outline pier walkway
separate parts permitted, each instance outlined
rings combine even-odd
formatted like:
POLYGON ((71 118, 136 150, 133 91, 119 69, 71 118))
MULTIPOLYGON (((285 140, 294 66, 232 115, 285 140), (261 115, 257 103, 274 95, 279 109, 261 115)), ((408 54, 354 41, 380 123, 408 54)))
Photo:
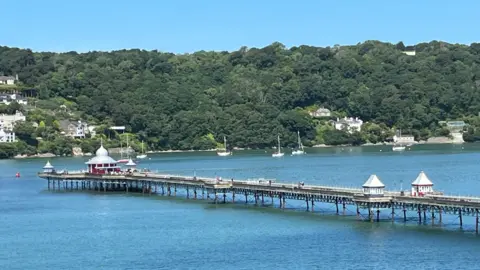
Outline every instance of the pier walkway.
POLYGON ((463 224, 462 215, 472 215, 476 217, 475 231, 478 233, 480 197, 448 196, 432 190, 423 194, 413 195, 409 192, 387 191, 376 176, 366 182, 362 188, 345 188, 329 186, 281 183, 266 179, 248 180, 229 180, 203 177, 174 175, 146 172, 103 174, 94 174, 82 171, 38 172, 39 177, 48 180, 48 189, 83 190, 138 192, 151 194, 161 192, 162 195, 175 196, 179 188, 185 190, 187 198, 199 198, 201 193, 203 199, 205 194, 216 203, 227 203, 227 193, 233 203, 241 196, 245 198, 245 203, 248 203, 248 198, 253 196, 255 203, 265 204, 266 198, 270 198, 270 203, 274 205, 274 200, 278 200, 279 208, 285 208, 286 200, 301 200, 305 202, 307 211, 314 211, 315 203, 335 203, 337 215, 341 206, 345 212, 346 205, 355 205, 358 217, 362 210, 368 210, 368 219, 380 221, 380 209, 391 209, 391 218, 393 222, 397 212, 403 213, 403 220, 407 221, 407 210, 417 212, 419 222, 426 221, 428 212, 433 223, 436 218, 438 223, 442 223, 442 213, 449 213, 458 215, 461 228, 463 224))

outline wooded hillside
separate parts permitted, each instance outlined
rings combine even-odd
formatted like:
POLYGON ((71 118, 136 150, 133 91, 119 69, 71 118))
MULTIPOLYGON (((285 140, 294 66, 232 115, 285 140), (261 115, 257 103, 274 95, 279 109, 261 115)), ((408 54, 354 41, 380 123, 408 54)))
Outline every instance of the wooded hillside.
MULTIPOLYGON (((315 122, 304 109, 312 105, 323 106, 333 111, 335 116, 355 116, 374 124, 360 134, 346 135, 350 141, 356 135, 360 141, 380 141, 391 135, 390 130, 394 127, 415 135, 419 140, 442 132, 437 121, 459 119, 477 125, 480 108, 480 44, 460 45, 434 41, 415 45, 416 56, 404 55, 405 45, 369 41, 353 46, 337 46, 324 48, 304 46, 287 49, 278 42, 261 49, 244 47, 235 52, 199 52, 183 55, 154 51, 132 50, 80 53, 72 52, 59 54, 46 52, 38 53, 26 50, 0 46, 0 75, 18 75, 22 85, 37 88, 40 100, 66 100, 69 106, 83 113, 86 120, 111 125, 124 125, 155 149, 204 149, 216 147, 215 141, 222 141, 224 134, 233 147, 274 147, 277 134, 281 134, 284 145, 294 145, 298 129, 306 145, 328 142, 340 135, 328 128, 325 122, 315 122)), ((471 128, 469 137, 472 141, 476 133, 471 128)))

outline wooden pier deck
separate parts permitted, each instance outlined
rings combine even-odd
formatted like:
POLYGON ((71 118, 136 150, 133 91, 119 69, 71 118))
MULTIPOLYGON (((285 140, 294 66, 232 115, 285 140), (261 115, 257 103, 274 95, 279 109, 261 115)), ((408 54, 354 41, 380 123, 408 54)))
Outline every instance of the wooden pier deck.
POLYGON ((329 186, 311 185, 272 182, 268 180, 221 180, 213 178, 190 176, 185 176, 143 172, 105 175, 82 172, 64 172, 60 173, 38 173, 39 177, 48 180, 48 189, 83 190, 138 192, 151 194, 161 192, 162 195, 175 196, 179 188, 185 190, 187 198, 200 198, 199 191, 204 199, 205 192, 208 199, 212 198, 215 203, 227 203, 227 193, 233 203, 241 196, 245 198, 245 203, 248 203, 248 198, 253 196, 255 203, 265 203, 266 198, 270 198, 272 205, 276 199, 280 208, 285 208, 286 200, 301 200, 305 202, 307 211, 314 211, 315 203, 335 203, 337 215, 341 206, 345 212, 346 205, 356 205, 356 213, 359 217, 362 211, 367 210, 368 221, 380 220, 380 210, 391 209, 389 214, 393 223, 398 212, 403 213, 403 220, 407 222, 407 211, 417 211, 419 222, 426 221, 428 213, 432 222, 442 223, 442 213, 446 213, 458 215, 461 228, 463 224, 462 215, 476 216, 475 231, 479 233, 479 219, 480 197, 448 196, 438 192, 421 196, 411 196, 408 192, 390 191, 385 191, 383 195, 374 197, 365 195, 362 188, 345 188, 329 186))

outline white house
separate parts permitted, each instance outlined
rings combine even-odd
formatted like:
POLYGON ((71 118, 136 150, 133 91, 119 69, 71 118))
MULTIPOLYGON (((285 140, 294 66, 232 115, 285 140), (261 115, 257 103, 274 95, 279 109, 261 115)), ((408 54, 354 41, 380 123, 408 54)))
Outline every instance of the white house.
POLYGON ((413 196, 422 196, 425 194, 432 193, 433 191, 433 184, 427 176, 422 170, 417 177, 412 183, 411 194, 413 196))
POLYGON ((16 84, 15 83, 16 78, 12 76, 0 76, 0 84, 12 85, 16 84))
POLYGON ((0 143, 8 143, 15 142, 15 133, 10 131, 6 131, 2 128, 0 128, 0 143))
POLYGON ((320 108, 315 111, 308 113, 313 117, 330 117, 331 115, 331 111, 328 109, 321 107, 323 108, 320 108))
POLYGON ((0 103, 5 103, 3 104, 8 105, 14 101, 15 101, 20 104, 25 105, 27 105, 28 104, 27 99, 17 94, 1 94, 0 97, 0 103))
POLYGON ((88 125, 79 120, 80 121, 75 122, 71 122, 68 120, 60 120, 60 125, 63 131, 62 134, 74 138, 85 138, 86 134, 89 130, 88 129, 88 125))
POLYGON ((16 113, 11 115, 3 114, 0 115, 0 127, 1 127, 8 130, 13 130, 14 126, 15 123, 19 121, 26 121, 26 118, 24 114, 20 111, 16 111, 16 113))
POLYGON ((353 117, 346 118, 348 117, 345 117, 341 119, 337 118, 337 121, 334 121, 334 125, 335 129, 340 130, 347 129, 350 133, 356 131, 361 131, 361 128, 363 124, 363 121, 357 117, 353 118, 353 117))
POLYGON ((403 144, 411 144, 415 143, 415 140, 413 135, 396 135, 392 137, 394 138, 393 139, 394 143, 403 144))
POLYGON ((367 196, 379 197, 384 195, 384 190, 385 186, 375 174, 372 174, 362 186, 363 187, 364 195, 367 196))

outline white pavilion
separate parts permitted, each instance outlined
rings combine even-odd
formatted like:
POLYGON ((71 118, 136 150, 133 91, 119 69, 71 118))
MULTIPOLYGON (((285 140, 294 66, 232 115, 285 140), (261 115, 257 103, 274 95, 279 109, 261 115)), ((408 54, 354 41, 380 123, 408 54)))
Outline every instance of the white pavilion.
POLYGON ((375 197, 379 197, 384 195, 384 192, 385 186, 378 177, 374 174, 372 174, 362 186, 363 187, 364 195, 367 196, 375 197))
POLYGON ((421 171, 417 177, 412 183, 411 194, 413 196, 422 196, 425 194, 432 193, 433 191, 433 184, 426 174, 422 171, 421 171))
POLYGON ((46 164, 43 168, 43 172, 46 173, 53 173, 54 171, 54 166, 52 165, 51 164, 48 160, 46 164))

